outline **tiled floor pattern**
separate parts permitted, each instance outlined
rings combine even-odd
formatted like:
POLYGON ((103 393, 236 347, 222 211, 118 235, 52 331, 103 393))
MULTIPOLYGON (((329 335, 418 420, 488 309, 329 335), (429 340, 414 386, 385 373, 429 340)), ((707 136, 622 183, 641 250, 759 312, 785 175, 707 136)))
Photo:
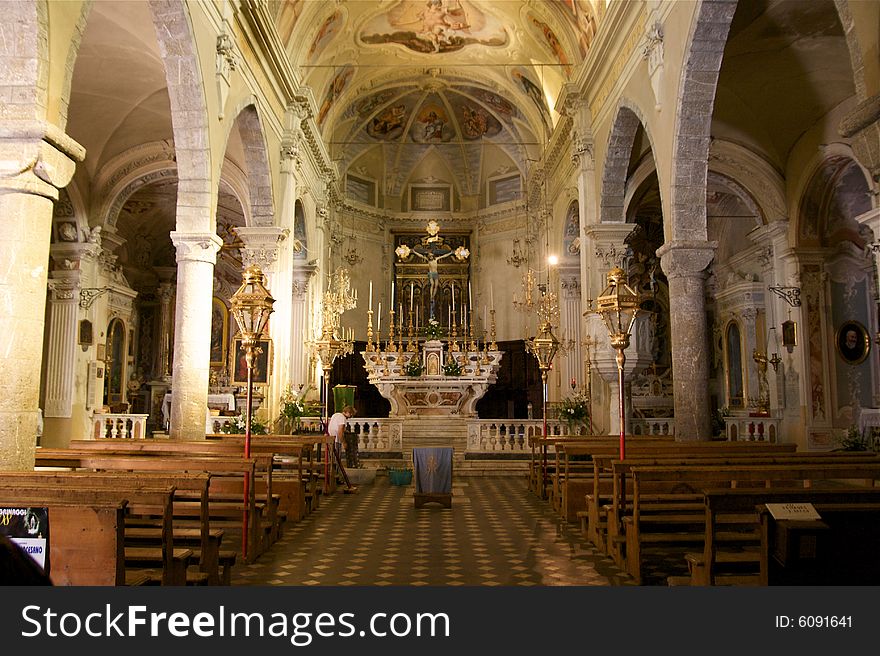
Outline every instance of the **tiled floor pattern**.
POLYGON ((453 504, 450 510, 431 503, 417 510, 413 507, 412 488, 393 486, 382 476, 373 484, 362 486, 356 495, 337 493, 322 501, 319 509, 297 524, 285 528, 284 536, 253 564, 235 567, 232 585, 379 585, 436 586, 633 585, 632 580, 582 538, 577 525, 561 523, 546 503, 528 492, 523 478, 459 478, 453 484, 453 504))

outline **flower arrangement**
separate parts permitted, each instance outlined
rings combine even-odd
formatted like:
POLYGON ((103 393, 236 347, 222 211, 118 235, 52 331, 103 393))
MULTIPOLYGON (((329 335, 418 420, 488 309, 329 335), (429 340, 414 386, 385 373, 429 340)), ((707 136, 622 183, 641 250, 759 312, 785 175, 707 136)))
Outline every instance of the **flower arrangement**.
POLYGON ((837 450, 846 451, 868 451, 870 448, 870 442, 859 430, 856 426, 850 426, 842 437, 838 437, 836 440, 839 446, 837 450))
MULTIPOLYGON (((232 418, 227 422, 223 423, 220 427, 220 431, 225 434, 245 434, 246 430, 246 419, 243 413, 232 418)), ((252 417, 251 422, 251 434, 268 434, 268 427, 252 417)))
POLYGON ((404 371, 405 375, 413 377, 417 377, 422 375, 423 368, 421 362, 415 357, 411 357, 407 363, 404 367, 404 371))
POLYGON ((449 376, 460 376, 463 371, 462 367, 454 358, 450 358, 443 364, 443 371, 444 375, 449 376))
POLYGON ((279 421, 285 422, 289 422, 294 430, 299 429, 300 418, 304 416, 320 416, 320 410, 313 405, 306 402, 305 397, 312 386, 300 390, 299 394, 295 394, 290 386, 287 386, 281 395, 280 400, 281 409, 280 410, 279 421))
POLYGON ((430 340, 437 339, 443 336, 443 331, 439 323, 436 319, 432 317, 428 321, 425 327, 425 332, 426 338, 430 340))
POLYGON ((589 399, 586 395, 580 394, 575 394, 562 400, 558 407, 557 412, 558 419, 565 422, 567 425, 569 433, 574 433, 579 427, 587 424, 590 416, 590 408, 589 399))

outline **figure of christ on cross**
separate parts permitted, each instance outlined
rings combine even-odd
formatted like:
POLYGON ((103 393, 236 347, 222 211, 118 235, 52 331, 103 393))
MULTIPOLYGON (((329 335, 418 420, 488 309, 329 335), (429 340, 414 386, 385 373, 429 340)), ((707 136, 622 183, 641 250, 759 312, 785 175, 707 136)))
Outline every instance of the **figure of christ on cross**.
POLYGON ((432 250, 429 250, 426 255, 412 249, 413 254, 425 260, 428 265, 428 279, 430 286, 430 319, 435 318, 435 298, 437 289, 439 285, 439 279, 438 264, 439 260, 454 254, 454 251, 449 251, 437 257, 432 250))

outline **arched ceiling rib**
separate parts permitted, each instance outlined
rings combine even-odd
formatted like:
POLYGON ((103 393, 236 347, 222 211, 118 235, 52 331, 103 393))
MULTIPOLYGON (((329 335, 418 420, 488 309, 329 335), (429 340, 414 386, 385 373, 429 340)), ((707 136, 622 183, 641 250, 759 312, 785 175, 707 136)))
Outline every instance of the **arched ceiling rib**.
POLYGON ((593 0, 573 0, 549 2, 462 0, 400 0, 396 2, 308 2, 284 0, 273 5, 278 33, 318 102, 317 124, 342 172, 352 167, 363 169, 367 162, 382 161, 384 170, 371 173, 385 181, 386 193, 398 196, 416 166, 431 152, 442 160, 463 195, 480 194, 487 146, 505 153, 508 167, 525 173, 529 160, 537 159, 558 117, 551 111, 560 90, 586 56, 596 28, 593 0))

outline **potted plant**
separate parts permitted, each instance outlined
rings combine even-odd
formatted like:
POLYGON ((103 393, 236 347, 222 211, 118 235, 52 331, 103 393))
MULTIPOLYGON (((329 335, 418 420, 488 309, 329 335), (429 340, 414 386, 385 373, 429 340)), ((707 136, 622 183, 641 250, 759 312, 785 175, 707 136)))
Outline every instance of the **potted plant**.
POLYGON ((588 425, 590 415, 589 398, 582 394, 575 394, 566 398, 559 404, 557 414, 558 418, 566 424, 569 434, 574 434, 578 432, 580 427, 588 425))
MULTIPOLYGON (((231 418, 220 426, 220 432, 224 434, 245 434, 246 430, 246 419, 243 413, 231 418)), ((251 422, 251 434, 268 434, 268 427, 256 419, 252 415, 251 422)))
POLYGON ((443 336, 443 331, 438 321, 432 317, 428 321, 425 327, 426 340, 436 340, 443 336))
POLYGON ((463 372, 462 366, 453 358, 449 358, 444 364, 443 367, 443 371, 444 375, 449 376, 460 376, 463 372))
POLYGON ((405 375, 412 377, 417 377, 422 375, 423 368, 421 363, 416 357, 412 357, 407 363, 404 368, 405 375))

